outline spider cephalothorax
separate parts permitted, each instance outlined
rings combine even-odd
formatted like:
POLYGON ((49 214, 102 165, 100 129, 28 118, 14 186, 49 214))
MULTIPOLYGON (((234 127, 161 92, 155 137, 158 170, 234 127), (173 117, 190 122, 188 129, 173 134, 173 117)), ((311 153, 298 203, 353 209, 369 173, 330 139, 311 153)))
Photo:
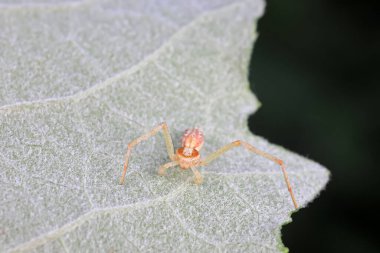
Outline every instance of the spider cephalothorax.
POLYGON ((130 142, 126 153, 123 173, 120 180, 120 184, 123 184, 125 177, 132 148, 139 143, 154 135, 162 129, 165 139, 165 141, 169 157, 171 161, 161 166, 158 171, 158 175, 165 175, 168 168, 179 165, 181 169, 191 169, 195 176, 194 182, 197 184, 201 184, 203 182, 203 178, 197 168, 197 167, 206 165, 227 151, 235 147, 241 146, 247 150, 270 160, 278 164, 282 170, 286 184, 295 208, 297 209, 298 205, 295 199, 285 168, 284 162, 281 160, 265 152, 260 150, 248 143, 238 140, 224 146, 208 156, 204 159, 201 159, 200 154, 200 150, 204 143, 204 138, 203 133, 200 129, 196 128, 187 129, 183 135, 182 140, 182 147, 178 148, 175 154, 171 137, 166 123, 162 123, 149 132, 130 142))

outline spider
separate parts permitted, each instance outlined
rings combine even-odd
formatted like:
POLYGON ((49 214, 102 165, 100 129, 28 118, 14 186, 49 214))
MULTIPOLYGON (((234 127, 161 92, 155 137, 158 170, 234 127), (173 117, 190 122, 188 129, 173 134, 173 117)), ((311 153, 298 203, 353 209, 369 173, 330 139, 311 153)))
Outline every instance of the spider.
POLYGON ((125 156, 124 170, 120 179, 120 184, 124 184, 128 164, 132 149, 138 144, 157 134, 162 129, 168 154, 171 161, 159 167, 158 174, 162 176, 166 174, 167 169, 179 165, 180 168, 184 170, 191 169, 195 176, 194 183, 199 184, 203 183, 203 178, 197 167, 208 165, 211 162, 229 150, 235 147, 241 146, 249 151, 268 159, 276 163, 280 166, 295 209, 297 209, 298 205, 295 199, 285 168, 283 161, 243 141, 239 140, 235 141, 224 146, 209 155, 205 159, 201 159, 200 154, 200 150, 204 143, 204 136, 202 131, 197 128, 190 128, 185 131, 182 137, 182 147, 178 148, 175 154, 173 144, 169 131, 168 126, 164 121, 147 133, 130 142, 127 149, 125 156))

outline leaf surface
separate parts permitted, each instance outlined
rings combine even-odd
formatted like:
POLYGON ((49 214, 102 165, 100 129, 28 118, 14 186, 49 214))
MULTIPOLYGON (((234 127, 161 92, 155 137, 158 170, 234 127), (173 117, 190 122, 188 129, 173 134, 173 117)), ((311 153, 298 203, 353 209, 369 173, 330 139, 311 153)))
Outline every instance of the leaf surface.
POLYGON ((206 180, 199 186, 192 184, 192 173, 172 168, 166 177, 157 176, 157 168, 168 160, 163 138, 160 134, 138 145, 133 151, 125 185, 120 187, 118 180, 121 174, 125 150, 129 142, 164 120, 168 123, 175 145, 178 146, 181 134, 188 127, 199 126, 205 131, 206 141, 203 151, 205 155, 234 140, 241 139, 284 160, 298 201, 303 206, 313 199, 326 184, 329 174, 321 165, 286 150, 250 133, 246 123, 248 115, 258 109, 259 103, 248 88, 247 71, 252 44, 256 36, 255 25, 265 6, 262 1, 186 1, 145 2, 123 1, 58 1, 10 2, 2 0, 0 4, 1 43, 0 106, 0 251, 19 252, 95 252, 147 251, 160 252, 278 252, 284 250, 280 238, 281 225, 290 221, 289 216, 293 208, 281 171, 274 163, 238 148, 230 151, 222 157, 201 170, 206 180))

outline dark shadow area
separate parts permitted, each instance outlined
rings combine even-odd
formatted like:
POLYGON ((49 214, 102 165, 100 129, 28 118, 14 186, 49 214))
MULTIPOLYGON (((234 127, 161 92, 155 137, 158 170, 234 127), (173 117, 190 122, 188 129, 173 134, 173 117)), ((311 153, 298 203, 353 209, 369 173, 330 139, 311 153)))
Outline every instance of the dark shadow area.
POLYGON ((290 0, 288 1, 268 1, 265 15, 258 23, 259 37, 255 45, 250 67, 250 77, 251 88, 263 105, 258 112, 250 117, 249 125, 252 132, 322 164, 331 171, 332 177, 325 191, 306 208, 293 215, 293 222, 283 227, 283 243, 293 252, 380 252, 380 217, 379 213, 380 193, 380 167, 377 163, 380 140, 379 102, 380 98, 380 32, 380 10, 378 1, 346 1, 330 0, 312 1, 290 0))

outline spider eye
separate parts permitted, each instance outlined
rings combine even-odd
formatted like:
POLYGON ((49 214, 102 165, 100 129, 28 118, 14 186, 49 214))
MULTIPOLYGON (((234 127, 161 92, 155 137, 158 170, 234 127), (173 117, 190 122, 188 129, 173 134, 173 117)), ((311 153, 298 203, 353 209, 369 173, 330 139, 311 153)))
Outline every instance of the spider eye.
POLYGON ((183 147, 178 149, 177 153, 184 157, 191 158, 191 157, 195 157, 199 156, 199 152, 195 149, 191 149, 191 150, 187 148, 186 148, 183 147), (187 149, 192 153, 187 153, 186 150, 187 149))

